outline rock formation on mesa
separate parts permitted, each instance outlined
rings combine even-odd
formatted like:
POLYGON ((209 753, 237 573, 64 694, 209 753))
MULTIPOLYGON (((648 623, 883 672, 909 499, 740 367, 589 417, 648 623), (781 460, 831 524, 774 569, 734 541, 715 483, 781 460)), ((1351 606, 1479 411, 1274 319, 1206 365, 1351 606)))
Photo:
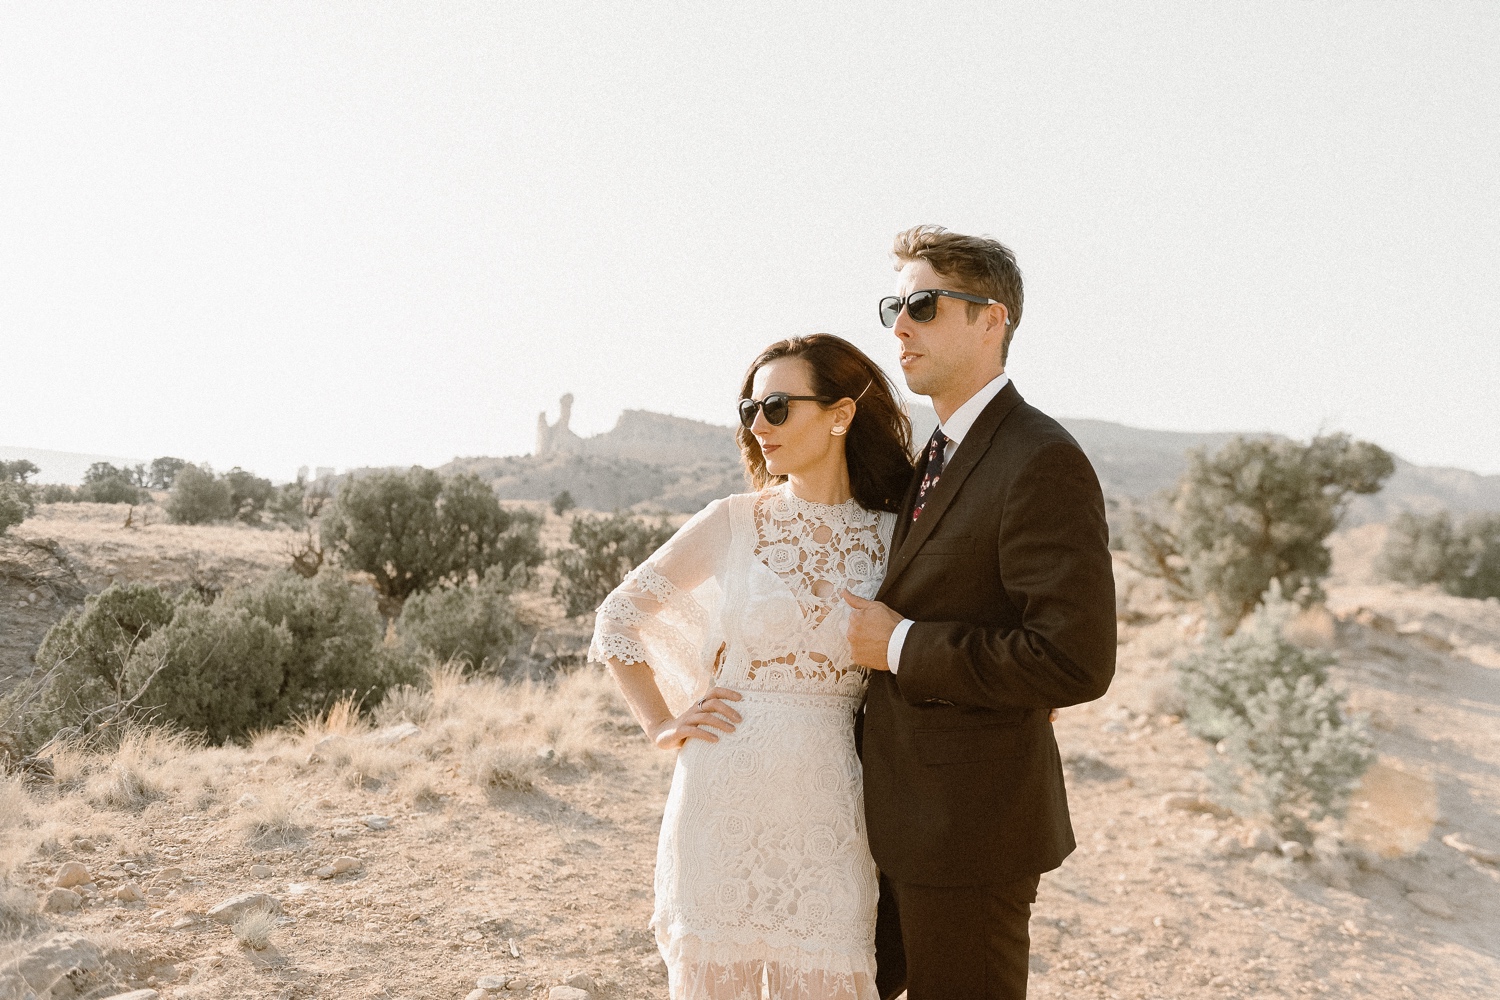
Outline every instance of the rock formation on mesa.
POLYGON ((538 458, 563 453, 576 453, 582 450, 583 440, 569 428, 574 397, 570 392, 561 397, 559 418, 555 424, 549 424, 545 410, 538 414, 535 454, 538 458))

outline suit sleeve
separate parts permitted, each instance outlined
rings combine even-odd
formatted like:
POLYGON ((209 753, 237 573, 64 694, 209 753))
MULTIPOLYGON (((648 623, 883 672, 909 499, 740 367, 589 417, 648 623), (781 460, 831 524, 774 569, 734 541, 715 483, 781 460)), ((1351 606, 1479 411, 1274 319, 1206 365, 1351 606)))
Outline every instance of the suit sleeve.
POLYGON ((906 637, 895 679, 905 700, 916 705, 936 698, 964 708, 1058 708, 1098 699, 1107 689, 1114 673, 1116 648, 1114 585, 1103 499, 1096 475, 1084 454, 1069 442, 1054 442, 1040 448, 1029 460, 1003 499, 997 556, 1000 576, 1006 596, 1022 614, 1020 627, 1004 628, 955 622, 915 622, 906 637))

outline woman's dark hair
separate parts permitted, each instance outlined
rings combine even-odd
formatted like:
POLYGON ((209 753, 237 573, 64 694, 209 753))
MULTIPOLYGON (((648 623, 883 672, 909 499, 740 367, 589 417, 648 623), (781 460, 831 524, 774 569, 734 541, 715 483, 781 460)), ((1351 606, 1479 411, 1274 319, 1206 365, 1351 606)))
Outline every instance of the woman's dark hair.
MULTIPOLYGON (((857 399, 857 414, 847 431, 845 451, 853 498, 866 509, 898 512, 913 475, 910 420, 886 374, 864 353, 843 338, 821 333, 779 341, 766 349, 750 364, 742 384, 740 399, 751 398, 756 371, 774 361, 788 357, 804 360, 811 375, 811 393, 837 401, 844 398, 857 399)), ((756 437, 742 425, 736 434, 749 479, 757 490, 786 479, 769 474, 756 437)))

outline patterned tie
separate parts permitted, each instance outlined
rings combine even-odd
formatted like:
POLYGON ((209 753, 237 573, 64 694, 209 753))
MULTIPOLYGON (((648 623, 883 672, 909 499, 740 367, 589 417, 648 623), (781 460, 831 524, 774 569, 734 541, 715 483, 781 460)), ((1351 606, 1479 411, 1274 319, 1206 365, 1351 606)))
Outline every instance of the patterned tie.
POLYGON ((915 504, 912 511, 912 520, 916 521, 922 512, 927 496, 937 484, 943 471, 945 450, 948 439, 944 436, 940 427, 935 429, 927 450, 927 462, 915 504))

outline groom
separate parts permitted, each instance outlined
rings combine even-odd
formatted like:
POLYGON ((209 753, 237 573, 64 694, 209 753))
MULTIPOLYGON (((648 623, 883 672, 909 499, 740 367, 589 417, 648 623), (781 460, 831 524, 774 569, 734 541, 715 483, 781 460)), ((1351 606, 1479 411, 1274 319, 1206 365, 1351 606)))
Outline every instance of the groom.
POLYGON ((899 274, 896 296, 881 302, 882 320, 898 337, 901 366, 910 390, 929 397, 941 423, 922 455, 897 525, 886 578, 875 602, 844 594, 852 609, 848 634, 856 662, 872 669, 863 728, 864 795, 871 850, 881 871, 877 952, 880 993, 888 998, 907 988, 909 1000, 1025 997, 1028 971, 1028 921, 1041 873, 1056 868, 1074 848, 1059 755, 1048 710, 1098 699, 1113 679, 1116 643, 1114 593, 1103 498, 1094 470, 1076 442, 1057 422, 1025 402, 1005 373, 1008 348, 1021 315, 1023 283, 1012 252, 996 241, 922 225, 898 235, 894 248, 899 274))

